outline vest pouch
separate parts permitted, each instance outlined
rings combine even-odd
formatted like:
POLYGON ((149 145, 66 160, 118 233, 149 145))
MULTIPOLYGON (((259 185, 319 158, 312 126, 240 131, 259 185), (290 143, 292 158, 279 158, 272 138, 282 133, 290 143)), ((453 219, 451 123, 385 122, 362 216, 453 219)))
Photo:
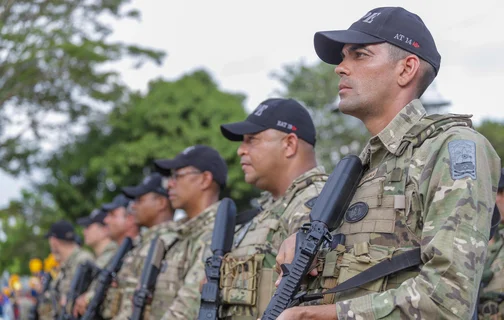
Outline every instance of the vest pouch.
MULTIPOLYGON (((324 259, 322 273, 321 278, 321 282, 322 292, 332 288, 337 285, 340 272, 341 263, 345 249, 345 247, 339 244, 336 249, 331 251, 326 254, 324 259)), ((335 294, 325 294, 320 304, 333 304, 335 299, 335 294)))
POLYGON ((226 255, 222 261, 220 287, 222 294, 222 300, 223 304, 229 304, 251 306, 255 306, 257 300, 258 278, 261 271, 262 262, 264 258, 264 254, 257 254, 243 258, 237 258, 226 255))
MULTIPOLYGON (((357 244, 351 249, 349 253, 344 253, 341 260, 339 277, 338 278, 338 284, 342 283, 351 278, 384 260, 392 257, 392 253, 394 252, 394 248, 375 245, 371 246, 366 243, 360 243, 362 244, 357 244)), ((387 283, 386 277, 383 277, 372 282, 360 286, 358 292, 358 297, 370 293, 383 291, 387 283)))

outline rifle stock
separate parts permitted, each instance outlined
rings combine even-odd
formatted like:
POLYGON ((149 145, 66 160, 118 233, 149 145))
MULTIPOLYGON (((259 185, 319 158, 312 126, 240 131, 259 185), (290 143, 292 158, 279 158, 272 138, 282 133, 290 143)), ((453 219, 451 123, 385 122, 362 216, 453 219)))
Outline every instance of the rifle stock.
POLYGON ((159 274, 161 263, 165 254, 165 246, 163 240, 158 236, 151 241, 151 243, 147 258, 146 258, 141 277, 140 288, 135 291, 133 298, 133 311, 130 320, 138 320, 142 319, 147 300, 151 298, 154 290, 156 280, 159 274))
POLYGON ((120 269, 122 265, 125 255, 133 248, 133 242, 131 238, 127 237, 123 241, 121 245, 110 263, 107 266, 107 267, 101 270, 98 276, 98 283, 93 298, 90 302, 87 308, 85 313, 80 320, 93 320, 98 319, 99 310, 103 301, 105 297, 106 292, 116 274, 120 269))
POLYGON ((262 318, 264 320, 272 320, 277 318, 292 302, 295 294, 299 291, 302 280, 309 270, 315 257, 324 241, 331 243, 332 239, 330 232, 339 226, 356 190, 363 173, 363 167, 359 158, 353 154, 343 158, 338 164, 328 179, 317 200, 310 214, 310 223, 305 224, 296 234, 296 246, 294 259, 290 265, 282 264, 283 277, 262 318))
POLYGON ((218 319, 219 298, 220 292, 219 288, 220 278, 220 270, 223 256, 230 251, 232 246, 235 226, 236 222, 236 207, 234 202, 228 198, 222 199, 217 212, 213 230, 211 248, 213 255, 207 259, 205 266, 205 271, 208 282, 203 285, 201 297, 201 303, 198 318, 198 320, 214 320, 218 319))

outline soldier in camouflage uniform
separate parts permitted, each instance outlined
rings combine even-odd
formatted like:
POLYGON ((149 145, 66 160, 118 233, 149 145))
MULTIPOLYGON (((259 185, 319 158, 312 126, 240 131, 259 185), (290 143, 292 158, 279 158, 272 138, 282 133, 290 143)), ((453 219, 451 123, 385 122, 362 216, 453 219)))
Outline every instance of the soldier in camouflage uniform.
POLYGON ((274 283, 278 275, 275 269, 275 258, 281 242, 291 234, 295 233, 303 224, 309 221, 309 213, 327 178, 323 168, 317 166, 314 148, 316 137, 315 127, 307 110, 296 101, 291 99, 269 99, 264 101, 242 122, 221 125, 221 130, 224 136, 232 141, 242 141, 237 151, 241 159, 241 163, 245 176, 245 181, 264 191, 259 201, 261 206, 259 214, 239 228, 235 233, 233 250, 225 257, 221 271, 221 293, 223 304, 220 309, 220 318, 225 319, 255 319, 263 313, 274 291, 274 283))
POLYGON ((498 231, 493 237, 489 247, 482 280, 482 291, 480 295, 479 312, 479 319, 504 319, 504 168, 502 168, 497 192, 496 205, 494 209, 499 212, 501 218, 501 222, 499 226, 498 231))
MULTIPOLYGON (((128 253, 124 259, 122 267, 117 276, 117 290, 108 290, 103 316, 107 317, 110 315, 113 319, 126 320, 131 316, 132 310, 132 300, 134 292, 138 285, 144 263, 148 253, 151 242, 158 234, 168 248, 177 239, 175 229, 176 225, 173 221, 173 210, 169 201, 167 190, 163 182, 163 177, 158 173, 153 173, 144 179, 140 185, 122 188, 122 191, 127 197, 135 199, 132 206, 136 223, 140 226, 148 228, 136 242, 134 249, 128 253)), ((146 308, 147 314, 150 308, 146 308)))
POLYGON ((53 319, 58 316, 66 302, 67 293, 68 293, 73 276, 79 264, 94 260, 92 254, 80 248, 76 241, 77 236, 71 223, 65 220, 61 220, 51 225, 50 229, 46 236, 49 240, 51 251, 60 265, 60 269, 56 278, 51 283, 50 289, 46 292, 39 306, 38 312, 40 319, 53 319))
MULTIPOLYGON (((325 62, 338 65, 334 71, 341 77, 339 88, 339 110, 362 120, 372 137, 360 156, 366 170, 338 232, 346 236, 345 246, 338 246, 321 258, 321 262, 313 272, 320 289, 330 288, 351 278, 382 261, 391 261, 400 254, 413 253, 421 261, 419 265, 386 277, 379 276, 387 270, 377 271, 378 280, 324 298, 322 306, 304 306, 287 309, 278 319, 469 319, 475 310, 477 293, 482 274, 500 169, 500 160, 494 149, 484 137, 471 128, 470 116, 458 115, 439 115, 427 116, 424 108, 418 99, 436 76, 440 65, 440 57, 431 34, 418 16, 403 8, 375 8, 352 25, 349 30, 320 32, 315 34, 315 48, 318 55, 325 62)), ((291 262, 294 251, 294 238, 289 238, 283 245, 277 257, 278 264, 291 262)))
POLYGON ((150 318, 154 320, 165 319, 195 319, 198 314, 200 302, 200 283, 205 277, 204 262, 211 254, 210 245, 216 212, 219 205, 219 195, 221 190, 225 188, 227 177, 227 166, 224 160, 217 151, 210 147, 202 145, 196 145, 187 148, 173 159, 155 161, 156 165, 163 174, 169 175, 168 186, 170 200, 174 208, 184 210, 187 216, 187 220, 176 228, 180 238, 166 254, 157 281, 152 303, 150 318))
MULTIPOLYGON (((106 266, 112 258, 117 248, 117 244, 111 239, 108 228, 105 223, 105 219, 107 215, 107 211, 100 209, 94 209, 88 217, 78 219, 77 223, 85 228, 84 231, 84 243, 93 249, 95 256, 94 264, 101 269, 105 268, 106 266)), ((73 313, 78 308, 78 305, 82 304, 87 305, 92 298, 93 297, 97 279, 95 277, 88 290, 79 297, 76 300, 73 313)))

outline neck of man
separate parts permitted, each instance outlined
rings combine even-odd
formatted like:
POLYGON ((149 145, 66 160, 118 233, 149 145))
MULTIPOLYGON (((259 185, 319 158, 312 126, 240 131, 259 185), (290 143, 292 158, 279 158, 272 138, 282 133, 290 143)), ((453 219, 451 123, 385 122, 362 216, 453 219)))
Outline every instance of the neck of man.
POLYGON ((409 92, 403 92, 402 94, 400 93, 395 96, 380 102, 380 105, 375 107, 366 107, 366 111, 371 111, 365 115, 355 116, 360 119, 361 119, 372 136, 375 136, 381 132, 397 115, 408 104, 415 99, 409 92))
POLYGON ((111 241, 112 240, 107 237, 99 241, 95 244, 92 247, 96 257, 100 256, 104 251, 106 247, 111 241))
POLYGON ((168 221, 172 221, 173 219, 173 212, 171 209, 171 208, 159 212, 156 216, 154 220, 152 221, 150 225, 146 226, 146 227, 150 228, 152 227, 168 221))
POLYGON ((125 238, 128 237, 132 239, 132 240, 136 238, 138 235, 139 234, 139 230, 138 226, 134 225, 133 225, 128 229, 127 229, 125 233, 121 235, 121 237, 116 240, 117 244, 120 245, 121 245, 125 238))
POLYGON ((191 219, 197 216, 203 212, 207 208, 213 204, 219 201, 219 195, 209 191, 205 192, 198 197, 195 197, 193 201, 187 205, 184 209, 186 213, 188 218, 191 219))
POLYGON ((73 244, 62 244, 61 249, 60 247, 59 253, 61 258, 61 262, 62 264, 67 262, 67 261, 73 252, 77 247, 77 245, 72 243, 73 244))
POLYGON ((317 166, 316 161, 313 159, 308 161, 302 161, 296 164, 294 164, 284 170, 285 171, 274 180, 275 184, 268 190, 272 195, 274 200, 277 200, 283 196, 294 181, 298 177, 317 166))

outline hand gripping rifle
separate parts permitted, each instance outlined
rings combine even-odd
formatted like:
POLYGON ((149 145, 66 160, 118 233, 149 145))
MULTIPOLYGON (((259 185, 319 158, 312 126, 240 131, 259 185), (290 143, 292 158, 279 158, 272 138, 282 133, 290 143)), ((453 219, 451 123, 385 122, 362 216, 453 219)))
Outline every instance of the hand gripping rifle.
POLYGON ((130 320, 138 320, 143 319, 144 310, 147 302, 152 296, 155 286, 156 280, 159 274, 162 261, 165 255, 165 245, 162 239, 157 236, 150 243, 149 251, 142 270, 141 280, 139 289, 135 290, 133 297, 133 311, 130 320))
POLYGON ((220 282, 220 270, 223 256, 230 251, 233 243, 233 239, 236 221, 236 207, 234 202, 228 198, 222 199, 217 212, 212 237, 211 248, 213 255, 206 260, 205 271, 208 282, 203 285, 202 289, 200 310, 199 311, 198 320, 218 320, 218 311, 220 303, 220 292, 219 288, 220 282))
POLYGON ((310 222, 301 227, 296 236, 296 246, 294 259, 290 265, 282 264, 283 277, 261 320, 272 320, 277 318, 291 303, 298 292, 303 278, 308 272, 321 246, 325 241, 332 242, 332 236, 330 232, 339 226, 354 195, 363 173, 363 167, 359 158, 354 155, 348 155, 340 161, 328 179, 313 207, 310 214, 310 222))
POLYGON ((116 274, 120 269, 122 265, 125 255, 133 248, 133 243, 131 238, 127 237, 124 240, 113 258, 106 268, 102 269, 98 276, 98 283, 93 298, 89 304, 84 315, 80 320, 94 320, 99 318, 99 310, 104 299, 108 288, 109 288, 116 274))
POLYGON ((36 300, 36 304, 30 309, 30 313, 28 319, 31 320, 39 320, 38 309, 39 306, 44 295, 49 289, 52 279, 51 273, 47 271, 42 277, 41 281, 42 285, 42 289, 40 293, 38 295, 36 300))

